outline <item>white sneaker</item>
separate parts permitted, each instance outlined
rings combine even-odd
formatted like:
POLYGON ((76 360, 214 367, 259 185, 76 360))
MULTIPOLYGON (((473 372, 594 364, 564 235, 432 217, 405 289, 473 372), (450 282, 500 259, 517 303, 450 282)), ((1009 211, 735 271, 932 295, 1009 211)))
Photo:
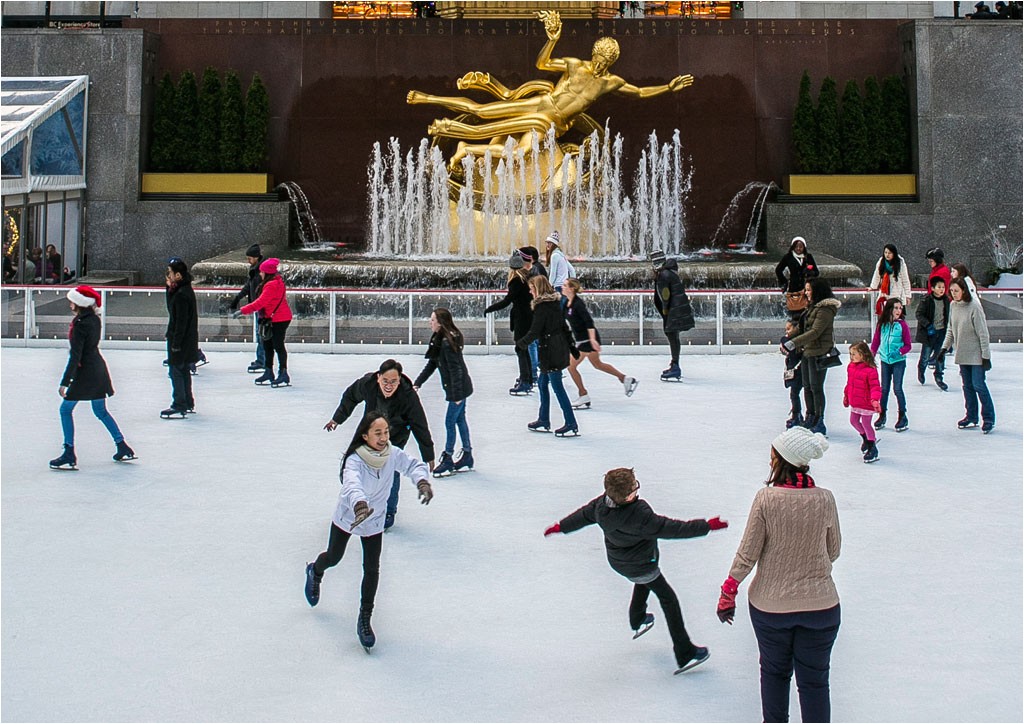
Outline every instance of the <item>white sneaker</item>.
POLYGON ((627 397, 632 396, 639 384, 639 382, 635 377, 626 376, 623 381, 624 390, 627 397))
POLYGON ((581 396, 571 404, 573 409, 579 409, 590 408, 591 402, 589 395, 590 394, 586 394, 581 396))

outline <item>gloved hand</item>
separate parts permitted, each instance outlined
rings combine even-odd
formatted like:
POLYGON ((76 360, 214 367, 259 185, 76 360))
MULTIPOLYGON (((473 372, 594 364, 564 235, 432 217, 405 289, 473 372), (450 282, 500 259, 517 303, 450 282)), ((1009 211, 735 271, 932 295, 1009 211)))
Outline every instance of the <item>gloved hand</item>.
POLYGON ((421 480, 417 485, 419 493, 419 498, 422 504, 427 505, 432 500, 433 496, 432 488, 429 482, 425 480, 421 480))
POLYGON ((795 345, 792 340, 788 340, 781 345, 788 351, 792 351, 795 349, 795 345))
POLYGON ((880 414, 882 410, 880 403, 880 401, 876 400, 871 401, 873 411, 880 414))
POLYGON ((717 530, 724 529, 728 527, 728 522, 721 520, 719 516, 716 516, 707 520, 709 527, 712 531, 717 530))
POLYGON ((548 527, 544 532, 545 537, 561 532, 560 523, 556 522, 556 523, 548 527))
POLYGON ((989 358, 982 358, 982 366, 985 371, 991 370, 992 366, 991 359, 989 358))
POLYGON ((721 592, 717 607, 717 615, 721 622, 725 623, 732 624, 734 619, 736 606, 735 600, 739 584, 731 575, 722 583, 721 592))
POLYGON ((930 324, 927 327, 926 331, 928 336, 933 336, 937 333, 936 332, 934 325, 930 324))
POLYGON ((353 510, 355 515, 352 527, 356 527, 364 521, 373 513, 373 509, 369 507, 367 501, 358 501, 355 505, 353 510))
POLYGON ((233 319, 237 319, 241 318, 242 314, 238 309, 233 309, 230 315, 233 319))
POLYGON ((843 400, 843 406, 847 408, 850 407, 849 398, 848 400, 848 395, 844 393, 843 400))

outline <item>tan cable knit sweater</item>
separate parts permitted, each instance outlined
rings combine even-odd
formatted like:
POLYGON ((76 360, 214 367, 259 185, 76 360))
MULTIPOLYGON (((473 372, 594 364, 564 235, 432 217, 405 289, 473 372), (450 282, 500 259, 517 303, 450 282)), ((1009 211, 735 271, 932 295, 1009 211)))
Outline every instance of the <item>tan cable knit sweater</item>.
POLYGON ((829 609, 840 602, 831 574, 832 564, 839 556, 841 541, 838 517, 834 497, 829 490, 821 488, 802 488, 764 487, 755 496, 744 533, 729 574, 738 581, 742 581, 757 564, 757 570, 748 592, 749 603, 763 612, 782 613, 829 609))

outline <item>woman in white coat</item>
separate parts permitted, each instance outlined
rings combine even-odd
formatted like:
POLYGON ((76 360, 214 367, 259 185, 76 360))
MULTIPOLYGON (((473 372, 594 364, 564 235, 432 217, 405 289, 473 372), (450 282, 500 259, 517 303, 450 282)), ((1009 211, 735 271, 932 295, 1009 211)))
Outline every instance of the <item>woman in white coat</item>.
POLYGON ((878 295, 875 304, 875 314, 880 316, 881 310, 888 298, 895 298, 900 299, 905 307, 910 305, 912 290, 909 270, 904 258, 900 256, 895 245, 891 244, 885 244, 883 253, 875 267, 869 288, 870 291, 877 291, 878 295))
POLYGON ((358 639, 367 651, 375 644, 375 636, 370 623, 378 581, 386 505, 396 473, 403 474, 416 482, 422 504, 428 504, 434 495, 428 480, 429 471, 427 465, 390 444, 390 423, 383 413, 370 411, 361 421, 343 458, 341 473, 342 487, 332 522, 327 550, 321 553, 313 563, 307 564, 305 594, 310 606, 318 604, 320 583, 326 569, 335 566, 341 561, 350 538, 354 535, 360 538, 363 551, 363 569, 360 610, 357 626, 358 639))

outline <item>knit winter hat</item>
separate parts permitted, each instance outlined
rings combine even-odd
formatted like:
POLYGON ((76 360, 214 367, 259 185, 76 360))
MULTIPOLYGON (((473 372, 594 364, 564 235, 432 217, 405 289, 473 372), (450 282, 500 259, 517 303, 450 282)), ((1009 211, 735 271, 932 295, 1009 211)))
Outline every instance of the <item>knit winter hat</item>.
POLYGON ((637 487, 637 482, 632 468, 617 468, 608 471, 604 477, 604 486, 606 495, 614 502, 621 505, 637 487))
POLYGON ((85 307, 94 306, 98 308, 101 307, 102 301, 101 294, 88 285, 81 285, 67 292, 67 299, 79 307, 85 307))
POLYGON ((791 241, 790 249, 793 250, 798 241, 804 244, 804 250, 806 253, 807 247, 807 243, 805 239, 801 236, 795 236, 791 241))
POLYGON ((773 448, 787 461, 796 467, 805 467, 814 459, 821 458, 829 446, 828 440, 821 433, 813 433, 804 427, 794 427, 785 431, 776 437, 772 443, 773 448))
POLYGON ((280 261, 278 258, 270 258, 265 260, 259 265, 259 270, 269 275, 277 274, 278 268, 280 261))
POLYGON ((657 270, 661 269, 665 261, 666 256, 663 250, 657 250, 649 253, 648 257, 651 262, 654 269, 657 270))
POLYGON ((262 256, 260 246, 257 242, 248 247, 245 253, 245 256, 250 257, 258 257, 262 256))
POLYGON ((547 237, 545 241, 549 243, 553 244, 557 246, 560 244, 559 235, 559 231, 555 230, 547 237))
POLYGON ((509 268, 515 270, 524 268, 525 264, 523 258, 519 252, 520 251, 516 251, 511 254, 509 261, 509 268))

